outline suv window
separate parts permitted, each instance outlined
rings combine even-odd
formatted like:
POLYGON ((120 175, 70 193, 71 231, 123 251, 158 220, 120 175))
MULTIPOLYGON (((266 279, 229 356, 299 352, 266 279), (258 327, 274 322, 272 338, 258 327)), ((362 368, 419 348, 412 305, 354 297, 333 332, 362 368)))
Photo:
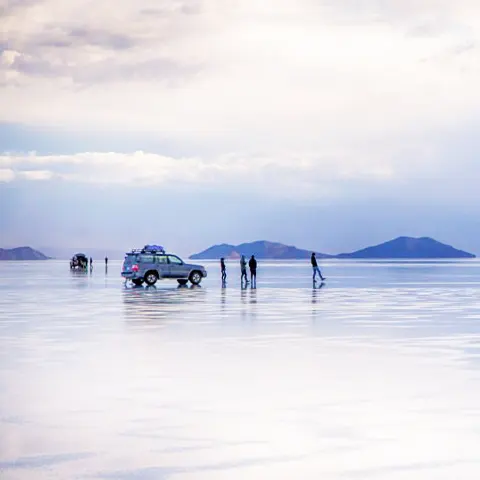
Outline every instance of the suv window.
POLYGON ((179 265, 183 264, 182 260, 181 259, 177 257, 172 255, 168 255, 168 257, 169 263, 173 264, 177 264, 179 265))
POLYGON ((126 254, 124 261, 125 264, 132 264, 136 262, 137 260, 136 255, 130 254, 126 254))
POLYGON ((154 256, 152 255, 141 254, 139 258, 139 261, 143 263, 153 263, 154 261, 154 256))
POLYGON ((168 263, 166 255, 157 255, 155 258, 155 262, 158 264, 166 264, 168 263))

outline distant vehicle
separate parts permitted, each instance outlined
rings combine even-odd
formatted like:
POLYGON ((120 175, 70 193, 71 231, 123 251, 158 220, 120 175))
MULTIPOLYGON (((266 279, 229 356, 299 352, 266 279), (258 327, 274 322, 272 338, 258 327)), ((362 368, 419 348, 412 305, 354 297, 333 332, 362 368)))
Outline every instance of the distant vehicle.
POLYGON ((174 254, 166 253, 163 247, 155 245, 147 245, 142 249, 136 250, 126 253, 121 274, 126 280, 131 280, 136 286, 140 286, 144 283, 150 286, 154 285, 159 279, 176 279, 180 285, 186 285, 189 281, 194 285, 198 285, 207 274, 206 270, 202 265, 189 264, 185 263, 181 258, 174 254))
POLYGON ((82 253, 78 253, 74 255, 70 261, 70 269, 75 270, 82 270, 87 269, 88 265, 88 259, 86 255, 82 253))

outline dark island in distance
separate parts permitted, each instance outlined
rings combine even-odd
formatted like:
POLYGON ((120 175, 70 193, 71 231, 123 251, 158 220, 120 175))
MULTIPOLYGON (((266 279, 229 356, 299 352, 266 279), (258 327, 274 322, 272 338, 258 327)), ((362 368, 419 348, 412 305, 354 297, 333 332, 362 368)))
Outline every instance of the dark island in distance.
POLYGON ((416 238, 402 236, 390 241, 374 246, 369 247, 350 253, 339 254, 334 258, 361 259, 436 259, 443 258, 445 259, 454 258, 458 259, 463 258, 476 258, 475 255, 455 248, 449 245, 444 244, 428 237, 416 238))
MULTIPOLYGON (((459 250, 428 237, 416 238, 403 236, 381 244, 349 253, 334 255, 316 252, 318 259, 458 259, 477 258, 474 254, 459 250)), ((313 250, 306 250, 276 242, 262 241, 255 241, 238 245, 222 244, 213 246, 199 253, 189 256, 193 260, 213 260, 223 257, 229 259, 239 259, 242 254, 248 258, 253 254, 259 259, 285 260, 302 259, 309 259, 313 250)), ((50 260, 50 257, 30 247, 19 247, 11 249, 0 249, 0 260, 17 260, 21 261, 40 260, 50 260)))
MULTIPOLYGON (((332 259, 446 259, 477 258, 474 254, 459 250, 428 237, 416 238, 402 236, 387 242, 349 253, 344 253, 337 255, 332 255, 316 252, 317 258, 332 259)), ((314 250, 305 250, 279 243, 264 241, 258 241, 250 243, 244 243, 236 246, 227 244, 216 245, 189 257, 194 260, 200 260, 217 259, 222 257, 230 259, 238 259, 242 254, 248 257, 253 254, 259 259, 308 259, 314 250)))
MULTIPOLYGON (((190 256, 190 258, 195 260, 208 259, 217 259, 222 257, 232 259, 239 259, 242 254, 247 257, 254 255, 260 259, 303 259, 310 258, 312 251, 299 249, 293 246, 288 246, 281 243, 265 241, 257 241, 250 243, 244 243, 237 246, 224 244, 213 246, 202 252, 190 256)), ((320 253, 316 253, 318 258, 333 258, 333 256, 320 253)))
POLYGON ((29 247, 18 247, 11 249, 6 249, 0 248, 0 260, 15 260, 19 261, 42 260, 47 260, 51 258, 40 252, 29 247))

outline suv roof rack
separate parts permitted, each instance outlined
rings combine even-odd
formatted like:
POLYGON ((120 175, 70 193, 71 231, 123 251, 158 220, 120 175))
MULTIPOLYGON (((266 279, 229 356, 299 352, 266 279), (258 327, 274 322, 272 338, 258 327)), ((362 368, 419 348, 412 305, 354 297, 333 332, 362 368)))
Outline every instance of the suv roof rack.
POLYGON ((166 254, 165 250, 162 246, 152 245, 147 245, 141 249, 132 249, 131 253, 134 254, 166 254))

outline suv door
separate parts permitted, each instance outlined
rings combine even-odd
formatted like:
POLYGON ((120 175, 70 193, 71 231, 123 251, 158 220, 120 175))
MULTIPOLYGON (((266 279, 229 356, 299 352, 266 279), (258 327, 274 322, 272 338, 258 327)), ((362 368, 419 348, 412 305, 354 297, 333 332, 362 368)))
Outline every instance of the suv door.
POLYGON ((169 278, 170 276, 170 268, 167 257, 165 254, 157 255, 159 254, 155 255, 155 259, 156 267, 160 276, 161 277, 165 278, 169 278))
POLYGON ((139 273, 142 278, 145 274, 145 273, 151 270, 157 270, 157 265, 156 265, 154 260, 154 256, 150 254, 140 254, 138 257, 139 273))
POLYGON ((182 260, 178 257, 174 255, 168 255, 169 269, 169 273, 171 278, 187 278, 189 273, 186 268, 182 260))

